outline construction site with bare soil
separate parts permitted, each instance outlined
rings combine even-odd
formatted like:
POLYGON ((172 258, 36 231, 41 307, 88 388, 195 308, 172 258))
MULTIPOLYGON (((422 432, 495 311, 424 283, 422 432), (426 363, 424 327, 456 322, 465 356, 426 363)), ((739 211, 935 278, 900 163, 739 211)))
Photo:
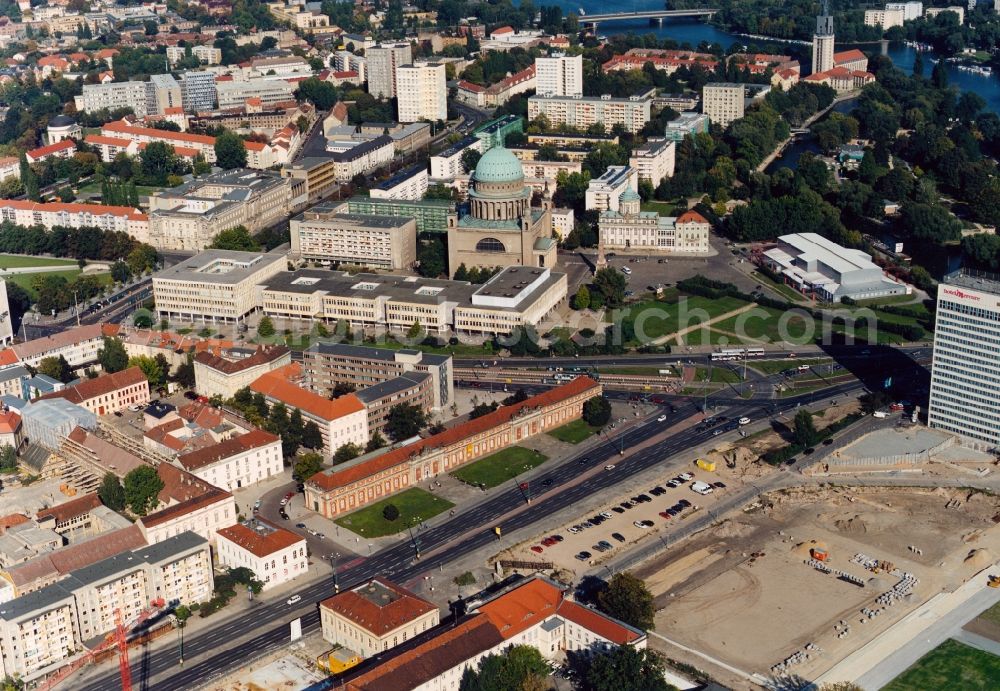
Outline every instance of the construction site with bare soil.
POLYGON ((976 490, 811 486, 775 491, 684 543, 643 564, 633 572, 644 580, 657 601, 656 633, 680 646, 667 645, 670 656, 701 668, 708 667, 722 680, 743 688, 750 679, 760 682, 777 677, 816 678, 936 594, 949 592, 992 565, 1000 554, 1000 498, 976 490), (703 654, 685 653, 681 645, 703 654))

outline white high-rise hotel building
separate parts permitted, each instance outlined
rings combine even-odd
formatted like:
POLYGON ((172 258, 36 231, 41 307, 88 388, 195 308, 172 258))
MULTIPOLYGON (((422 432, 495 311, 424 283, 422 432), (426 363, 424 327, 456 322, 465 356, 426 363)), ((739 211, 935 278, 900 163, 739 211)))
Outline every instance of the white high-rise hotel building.
POLYGON ((960 272, 949 276, 940 284, 938 293, 928 420, 929 426, 942 429, 962 436, 964 441, 980 448, 988 449, 1000 447, 1000 277, 987 278, 960 272))
POLYGON ((824 0, 822 14, 817 17, 816 30, 813 37, 812 54, 812 73, 814 74, 831 70, 834 66, 834 49, 835 39, 833 18, 829 11, 827 1, 824 0))
POLYGON ((418 62, 411 65, 405 65, 397 68, 397 88, 398 118, 400 122, 410 123, 422 120, 434 121, 447 119, 447 99, 446 70, 444 63, 418 62))
POLYGON ((583 96, 583 68, 582 55, 570 56, 561 53, 557 53, 549 57, 537 57, 535 61, 536 75, 536 93, 540 95, 567 96, 583 96))

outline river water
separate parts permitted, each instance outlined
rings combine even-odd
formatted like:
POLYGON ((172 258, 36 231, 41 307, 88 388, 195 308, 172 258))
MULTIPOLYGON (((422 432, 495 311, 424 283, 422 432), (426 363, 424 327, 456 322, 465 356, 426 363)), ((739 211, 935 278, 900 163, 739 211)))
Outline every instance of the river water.
MULTIPOLYGON (((609 22, 599 26, 598 32, 603 35, 626 33, 651 33, 696 47, 702 41, 717 43, 728 49, 733 44, 761 43, 761 41, 726 33, 699 19, 665 20, 662 28, 652 25, 646 20, 609 22)), ((561 6, 565 12, 584 10, 588 14, 638 11, 664 8, 664 0, 536 0, 536 4, 555 4, 561 6)), ((950 82, 963 91, 971 90, 977 93, 986 101, 988 109, 1000 113, 1000 75, 984 76, 961 71, 954 65, 946 64, 950 82)), ((837 50, 859 47, 869 54, 877 50, 888 56, 896 66, 908 73, 912 70, 917 51, 900 43, 883 42, 879 44, 853 45, 837 44, 837 50)), ((924 53, 925 75, 929 75, 933 65, 933 55, 924 53)), ((794 45, 803 56, 809 51, 808 46, 794 45)), ((809 71, 808 60, 802 59, 804 73, 809 71)))

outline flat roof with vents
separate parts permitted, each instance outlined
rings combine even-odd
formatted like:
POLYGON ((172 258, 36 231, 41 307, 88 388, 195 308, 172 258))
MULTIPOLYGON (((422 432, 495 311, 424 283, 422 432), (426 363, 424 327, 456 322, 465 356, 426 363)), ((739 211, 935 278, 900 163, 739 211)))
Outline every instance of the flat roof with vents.
POLYGON ((513 308, 526 297, 547 282, 551 276, 551 271, 546 268, 521 266, 515 266, 507 268, 492 278, 474 293, 472 300, 473 305, 495 307, 513 308))

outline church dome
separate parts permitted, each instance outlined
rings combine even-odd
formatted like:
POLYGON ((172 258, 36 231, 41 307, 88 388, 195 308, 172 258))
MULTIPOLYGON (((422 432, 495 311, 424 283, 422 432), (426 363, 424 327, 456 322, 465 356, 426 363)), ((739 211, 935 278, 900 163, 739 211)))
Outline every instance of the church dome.
POLYGON ((637 192, 630 187, 627 187, 625 191, 620 195, 620 201, 641 201, 641 198, 637 192))
POLYGON ((521 162, 512 152, 501 146, 494 146, 483 155, 476 166, 474 176, 475 182, 496 183, 504 183, 522 181, 524 176, 521 162))

